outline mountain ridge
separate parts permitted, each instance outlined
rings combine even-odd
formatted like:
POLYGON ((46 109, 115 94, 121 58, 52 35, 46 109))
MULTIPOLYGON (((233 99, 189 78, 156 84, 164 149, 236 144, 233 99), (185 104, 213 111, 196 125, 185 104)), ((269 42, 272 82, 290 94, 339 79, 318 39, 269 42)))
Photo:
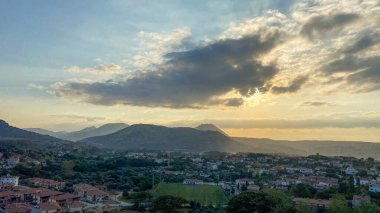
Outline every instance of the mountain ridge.
POLYGON ((87 138, 79 141, 100 148, 123 150, 150 150, 180 151, 236 151, 240 144, 236 143, 230 138, 216 131, 203 131, 187 127, 169 127, 147 124, 135 124, 109 135, 87 138))
POLYGON ((104 135, 110 134, 120 130, 129 126, 128 124, 122 123, 108 123, 97 127, 93 126, 87 127, 77 131, 67 132, 61 131, 63 132, 57 132, 44 129, 40 128, 27 128, 26 130, 34 132, 41 134, 49 135, 55 137, 66 140, 74 141, 78 141, 83 139, 85 138, 104 135))

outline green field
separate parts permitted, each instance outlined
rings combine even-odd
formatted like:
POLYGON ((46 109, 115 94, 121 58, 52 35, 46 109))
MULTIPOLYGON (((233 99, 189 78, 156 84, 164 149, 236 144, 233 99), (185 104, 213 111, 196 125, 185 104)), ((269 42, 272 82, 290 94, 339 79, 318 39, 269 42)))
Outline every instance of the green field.
POLYGON ((157 197, 165 195, 169 195, 181 197, 189 201, 195 201, 200 203, 203 205, 207 205, 211 204, 216 205, 222 205, 227 203, 228 199, 225 195, 222 188, 216 186, 202 185, 186 185, 174 183, 160 183, 156 185, 153 191, 153 197, 157 197))

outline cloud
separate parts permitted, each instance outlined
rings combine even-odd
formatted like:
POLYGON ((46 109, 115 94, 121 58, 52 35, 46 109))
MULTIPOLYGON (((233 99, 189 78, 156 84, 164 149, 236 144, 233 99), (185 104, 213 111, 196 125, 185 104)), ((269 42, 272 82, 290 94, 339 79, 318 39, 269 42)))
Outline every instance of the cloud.
POLYGON ((57 96, 70 97, 89 103, 103 105, 112 105, 119 104, 158 107, 181 108, 201 108, 214 105, 237 106, 243 104, 243 98, 252 96, 257 89, 264 92, 268 89, 270 82, 279 71, 274 64, 262 64, 259 59, 260 56, 270 51, 283 40, 283 33, 274 30, 237 39, 223 39, 207 45, 186 51, 169 53, 165 56, 166 61, 158 66, 156 70, 150 71, 141 71, 129 76, 125 79, 91 83, 82 83, 76 82, 56 84, 53 90, 57 96), (220 97, 232 91, 236 91, 239 97, 220 97))
POLYGON ((271 88, 271 92, 275 94, 292 93, 294 93, 300 90, 305 83, 307 82, 308 78, 307 76, 302 76, 298 77, 291 82, 290 82, 288 86, 275 86, 271 88))
POLYGON ((178 28, 169 32, 160 32, 162 33, 141 31, 137 34, 140 41, 137 50, 136 55, 133 56, 133 60, 128 59, 123 61, 127 62, 130 61, 136 67, 141 68, 145 68, 154 65, 162 63, 164 59, 164 55, 174 50, 177 50, 186 47, 186 44, 191 37, 191 33, 189 29, 185 27, 181 27, 183 28, 178 28))
POLYGON ((299 104, 299 106, 304 107, 334 107, 338 105, 334 103, 325 102, 315 101, 305 101, 307 102, 303 102, 299 104))
POLYGON ((45 86, 33 83, 30 83, 26 86, 28 86, 28 88, 40 90, 45 90, 48 88, 45 86))
POLYGON ((310 38, 308 39, 313 39, 320 36, 333 31, 338 31, 350 23, 351 23, 359 19, 361 17, 357 14, 353 13, 334 13, 336 14, 321 15, 315 16, 311 18, 303 25, 300 33, 301 35, 310 38))
POLYGON ((352 54, 367 49, 377 44, 379 41, 375 42, 375 38, 366 36, 359 38, 354 44, 343 48, 343 50, 336 53, 334 58, 338 58, 327 63, 321 67, 321 72, 329 79, 327 83, 343 83, 346 92, 355 93, 363 93, 375 91, 380 89, 380 55, 368 56, 361 56, 352 54))
POLYGON ((68 71, 71 73, 83 73, 102 74, 116 74, 121 73, 123 69, 120 65, 112 64, 101 64, 94 67, 84 67, 72 66, 67 68, 67 72, 68 71))
MULTIPOLYGON (((200 41, 198 47, 191 43, 192 35, 189 28, 184 27, 162 32, 148 32, 142 31, 138 33, 138 47, 130 58, 123 61, 130 72, 115 76, 101 75, 89 82, 70 80, 54 84, 51 91, 58 96, 70 98, 84 102, 101 105, 114 105, 118 104, 153 107, 182 108, 206 108, 212 106, 248 106, 249 99, 254 93, 277 95, 288 93, 299 94, 304 88, 314 95, 343 93, 363 93, 380 89, 378 60, 380 56, 378 50, 380 30, 380 8, 377 1, 301 0, 294 4, 291 11, 286 15, 276 10, 270 10, 260 16, 229 23, 227 28, 218 36, 200 41)), ((75 67, 71 70, 92 72, 98 68, 81 68, 75 67)))
POLYGON ((99 117, 89 116, 85 116, 69 114, 62 114, 58 115, 49 115, 49 117, 61 120, 67 120, 71 122, 94 122, 101 121, 105 120, 105 117, 99 117))
POLYGON ((352 45, 348 45, 348 46, 344 48, 343 53, 346 54, 354 54, 366 49, 367 49, 376 45, 380 42, 380 38, 377 32, 364 32, 364 33, 358 36, 352 45))

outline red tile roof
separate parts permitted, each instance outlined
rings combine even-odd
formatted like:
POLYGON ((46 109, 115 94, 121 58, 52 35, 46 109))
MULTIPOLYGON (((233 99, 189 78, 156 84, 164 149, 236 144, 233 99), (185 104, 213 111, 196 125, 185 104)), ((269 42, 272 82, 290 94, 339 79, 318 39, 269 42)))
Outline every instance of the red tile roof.
POLYGON ((44 202, 46 203, 42 203, 41 206, 41 210, 44 211, 54 210, 58 210, 62 207, 58 206, 60 205, 54 202, 44 202))
POLYGON ((31 212, 31 206, 30 208, 29 204, 23 203, 14 203, 7 205, 5 209, 5 213, 24 213, 31 212))
POLYGON ((72 208, 78 208, 85 207, 85 206, 82 202, 78 201, 74 202, 69 206, 72 208))
POLYGON ((40 193, 38 195, 39 197, 43 197, 56 196, 64 193, 62 193, 62 192, 50 190, 49 189, 45 189, 40 193))
POLYGON ((64 200, 71 199, 80 198, 80 196, 78 195, 71 194, 65 193, 67 194, 62 194, 54 197, 53 199, 58 201, 60 200, 64 200))
POLYGON ((41 192, 46 189, 40 188, 29 188, 31 189, 27 189, 19 191, 18 193, 21 194, 25 195, 26 194, 36 194, 41 192))
POLYGON ((2 191, 4 192, 0 192, 0 198, 11 196, 17 195, 17 193, 13 191, 2 191))

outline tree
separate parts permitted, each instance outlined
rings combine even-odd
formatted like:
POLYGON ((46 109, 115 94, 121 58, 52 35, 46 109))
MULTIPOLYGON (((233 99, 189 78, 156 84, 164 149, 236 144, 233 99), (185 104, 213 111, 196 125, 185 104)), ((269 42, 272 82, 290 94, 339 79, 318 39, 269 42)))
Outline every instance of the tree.
POLYGON ((124 191, 123 189, 122 195, 124 198, 128 198, 129 196, 129 192, 126 188, 124 191))
POLYGON ((329 188, 327 189, 325 189, 316 193, 315 196, 318 199, 330 199, 333 195, 334 194, 336 193, 336 190, 329 188))
POLYGON ((280 213, 289 212, 295 212, 295 209, 293 205, 290 197, 288 196, 282 191, 271 189, 266 189, 262 191, 267 195, 268 195, 268 198, 272 200, 276 205, 272 208, 271 213, 276 213, 276 212, 280 213))
POLYGON ((361 204, 356 207, 355 207, 353 212, 356 213, 380 213, 380 209, 377 205, 369 203, 361 203, 361 204))
POLYGON ((152 212, 165 213, 175 213, 179 212, 177 209, 181 208, 183 204, 187 203, 187 201, 186 200, 182 198, 169 195, 165 195, 167 196, 161 196, 155 199, 152 204, 152 212))
POLYGON ((328 206, 328 213, 352 213, 352 208, 349 207, 346 200, 344 196, 340 195, 334 195, 330 202, 328 206))
POLYGON ((275 200, 270 198, 268 195, 262 192, 244 192, 234 197, 229 201, 228 205, 227 210, 228 213, 255 213, 253 212, 267 213, 271 212, 272 208, 276 206, 275 200))
POLYGON ((296 207, 296 212, 299 213, 317 213, 317 209, 315 208, 310 207, 305 204, 296 204, 295 209, 296 207))
POLYGON ((295 197, 312 198, 316 192, 316 189, 309 185, 300 183, 302 184, 299 184, 295 185, 291 188, 291 192, 295 197))

